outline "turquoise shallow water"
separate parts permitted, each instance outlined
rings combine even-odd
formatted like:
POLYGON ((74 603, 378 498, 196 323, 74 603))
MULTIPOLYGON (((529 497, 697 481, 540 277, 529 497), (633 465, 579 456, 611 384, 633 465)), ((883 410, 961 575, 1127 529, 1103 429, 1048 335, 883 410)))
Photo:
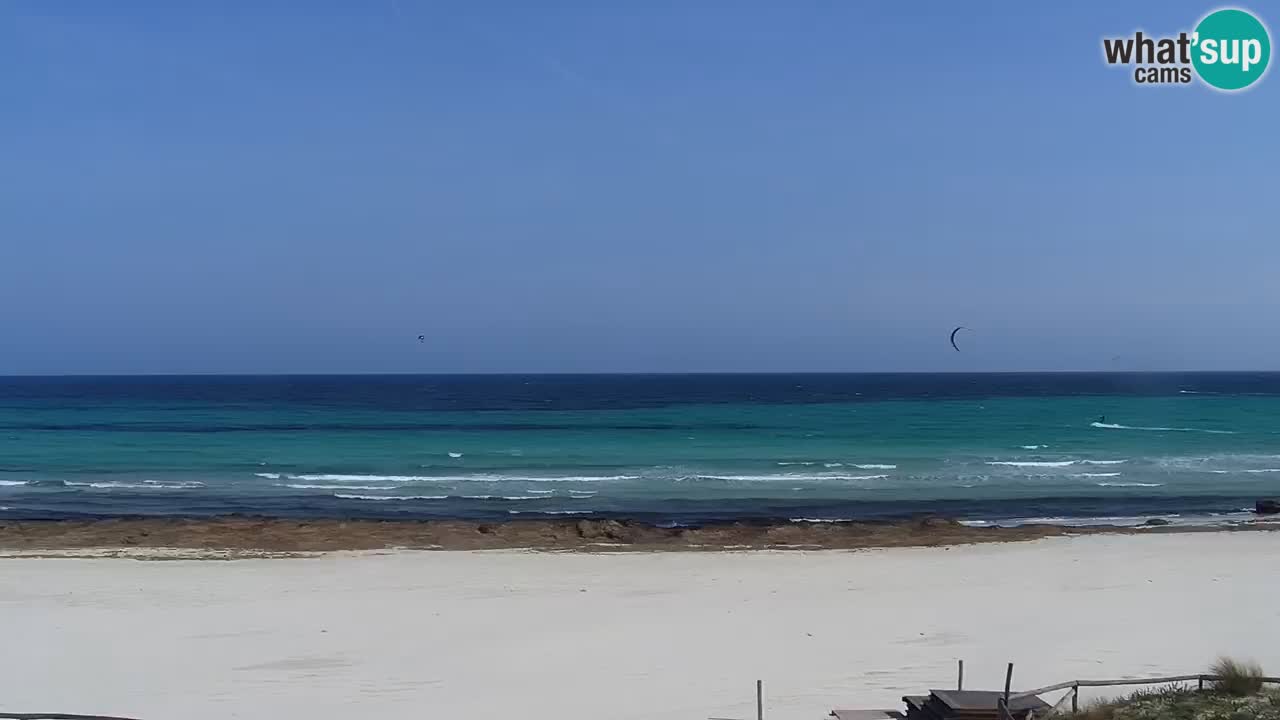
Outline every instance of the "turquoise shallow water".
POLYGON ((1176 518, 1233 518, 1257 498, 1280 494, 1280 374, 1220 375, 828 375, 239 378, 0 378, 0 513, 7 517, 60 517, 145 514, 200 515, 235 512, 285 516, 509 518, 551 514, 621 516, 669 523, 748 518, 895 517, 937 511, 978 521, 1176 518))

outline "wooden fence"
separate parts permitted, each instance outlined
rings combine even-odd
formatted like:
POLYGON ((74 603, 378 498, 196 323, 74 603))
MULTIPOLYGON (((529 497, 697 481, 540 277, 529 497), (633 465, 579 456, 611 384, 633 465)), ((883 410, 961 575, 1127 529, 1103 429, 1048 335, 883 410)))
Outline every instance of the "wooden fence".
MULTIPOLYGON (((1149 678, 1129 678, 1109 680, 1073 680, 1009 695, 1010 699, 1036 696, 1060 690, 1069 690, 1059 702, 1052 707, 1049 714, 1060 712, 1068 700, 1071 705, 1071 713, 1079 712, 1079 691, 1081 687, 1109 687, 1151 685, 1162 685, 1195 681, 1199 690, 1203 690, 1206 683, 1218 682, 1224 679, 1220 676, 1209 674, 1184 675, 1149 678)), ((1260 682, 1268 684, 1280 684, 1280 677, 1261 677, 1260 682)))

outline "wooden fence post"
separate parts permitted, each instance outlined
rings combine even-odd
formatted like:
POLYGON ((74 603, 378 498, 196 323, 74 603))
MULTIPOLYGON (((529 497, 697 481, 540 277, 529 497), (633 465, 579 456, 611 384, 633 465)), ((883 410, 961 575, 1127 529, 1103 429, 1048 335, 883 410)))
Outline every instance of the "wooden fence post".
POLYGON ((1072 714, 1078 714, 1079 710, 1078 700, 1079 698, 1079 685, 1075 685, 1072 689, 1072 714))
POLYGON ((1014 665, 1011 661, 1007 667, 1006 677, 1003 697, 1007 710, 1007 705, 1010 697, 1011 683, 1014 665))
POLYGON ((958 671, 957 690, 959 691, 963 689, 964 670, 964 662, 962 659, 958 661, 958 671))
POLYGON ((757 704, 757 720, 763 720, 762 680, 757 680, 756 686, 757 704))

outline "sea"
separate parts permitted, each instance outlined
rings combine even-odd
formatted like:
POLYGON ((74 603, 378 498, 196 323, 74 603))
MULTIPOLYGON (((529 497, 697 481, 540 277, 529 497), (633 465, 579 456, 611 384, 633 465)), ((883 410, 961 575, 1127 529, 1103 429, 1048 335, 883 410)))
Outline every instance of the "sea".
POLYGON ((618 518, 675 526, 727 521, 895 520, 927 514, 953 517, 973 525, 1039 523, 1140 525, 1156 517, 1172 524, 1227 524, 1249 520, 1255 499, 1280 495, 1280 373, 1021 373, 1013 374, 829 374, 0 377, 0 520, 163 516, 202 517, 233 514, 287 518, 455 519, 618 518))

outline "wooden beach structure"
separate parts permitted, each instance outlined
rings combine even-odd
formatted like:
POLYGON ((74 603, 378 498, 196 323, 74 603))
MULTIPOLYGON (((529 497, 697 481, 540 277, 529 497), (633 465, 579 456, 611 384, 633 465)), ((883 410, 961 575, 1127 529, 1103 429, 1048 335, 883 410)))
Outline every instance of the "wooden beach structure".
POLYGON ((905 720, 1015 720, 1026 720, 1033 712, 1038 715, 1049 709, 1050 705, 1034 695, 1028 695, 1010 699, 1006 710, 1003 706, 1004 693, 1000 691, 965 690, 931 690, 927 696, 907 696, 903 698, 906 707, 905 720))
POLYGON ((829 716, 838 720, 1028 720, 1034 716, 1043 716, 1052 706, 1035 696, 1029 695, 1009 699, 1006 711, 1003 691, 964 690, 930 690, 928 695, 903 696, 905 710, 832 710, 829 716))

